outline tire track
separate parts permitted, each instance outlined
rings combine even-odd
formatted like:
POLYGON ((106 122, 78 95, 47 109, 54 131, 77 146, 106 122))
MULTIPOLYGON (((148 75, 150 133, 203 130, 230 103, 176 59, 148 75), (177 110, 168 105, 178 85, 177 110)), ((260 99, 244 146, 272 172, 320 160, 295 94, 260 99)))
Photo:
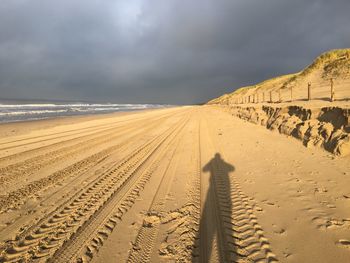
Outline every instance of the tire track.
MULTIPOLYGON (((64 148, 66 144, 70 147, 79 145, 79 143, 83 143, 97 139, 103 138, 103 136, 107 136, 113 134, 113 132, 118 131, 118 128, 125 128, 129 126, 123 127, 119 126, 113 126, 106 129, 102 129, 95 132, 91 134, 83 135, 79 137, 75 137, 64 141, 60 141, 49 145, 45 145, 37 148, 24 151, 0 158, 0 163, 5 163, 10 161, 14 159, 18 159, 22 158, 23 159, 27 156, 33 157, 33 155, 45 153, 45 154, 49 154, 53 152, 54 152, 53 149, 58 148, 58 149, 54 151, 60 151, 61 149, 59 148, 64 148), (68 145, 71 143, 76 143, 72 145, 68 145), (88 141, 83 141, 86 140, 88 141)), ((0 169, 6 170, 6 167, 2 168, 0 169)))
MULTIPOLYGON (((115 134, 114 128, 110 129, 111 131, 105 134, 99 135, 98 137, 94 137, 86 141, 80 142, 73 145, 67 146, 54 151, 49 152, 26 160, 0 169, 0 184, 4 185, 4 184, 12 181, 17 180, 22 177, 28 176, 38 171, 44 167, 58 162, 64 160, 72 158, 80 153, 84 151, 84 152, 119 138, 124 134, 129 133, 133 131, 145 127, 143 125, 129 127, 129 126, 119 128, 115 134)), ((161 122, 167 119, 163 116, 160 121, 159 119, 157 120, 161 122)), ((59 145, 61 143, 56 143, 59 145)))
MULTIPOLYGON (((168 142, 160 149, 158 149, 156 155, 147 167, 137 167, 140 169, 139 174, 133 177, 121 190, 118 194, 114 194, 111 198, 108 203, 101 207, 101 209, 95 214, 91 220, 85 222, 85 224, 81 226, 74 236, 61 247, 50 260, 52 262, 66 262, 79 261, 85 262, 90 260, 103 244, 122 217, 132 206, 142 190, 150 179, 153 172, 158 168, 159 164, 163 159, 175 139, 179 140, 178 137, 185 125, 183 125, 172 135, 167 138, 168 142)), ((175 151, 176 147, 172 150, 175 151)))
POLYGON ((54 184, 56 184, 61 181, 68 177, 77 177, 88 170, 92 168, 104 160, 117 151, 121 151, 129 145, 133 141, 140 137, 144 137, 144 133, 153 129, 154 127, 159 125, 159 123, 153 123, 143 130, 142 130, 131 136, 126 137, 124 141, 85 158, 61 170, 57 171, 50 175, 32 182, 20 188, 13 191, 6 195, 0 195, 0 214, 8 209, 16 208, 23 203, 25 199, 33 195, 37 195, 39 191, 43 191, 54 184))
MULTIPOLYGON (((104 125, 101 125, 101 127, 107 126, 107 128, 103 128, 97 127, 95 132, 89 134, 83 135, 79 132, 78 134, 82 136, 72 138, 67 140, 61 141, 47 145, 41 146, 35 148, 10 155, 6 156, 0 158, 0 163, 5 163, 17 158, 17 159, 22 158, 24 159, 27 156, 31 157, 36 154, 40 154, 40 152, 44 152, 46 150, 50 152, 55 147, 63 147, 65 143, 66 145, 72 142, 77 141, 91 137, 95 135, 99 135, 96 137, 100 137, 101 132, 105 132, 112 131, 118 128, 123 128, 127 125, 137 125, 139 119, 147 120, 149 122, 151 121, 155 121, 159 119, 165 118, 171 115, 173 113, 168 113, 161 116, 151 117, 149 119, 145 118, 140 118, 135 121, 131 120, 123 121, 124 122, 128 122, 127 124, 121 125, 121 121, 116 123, 118 124, 112 123, 104 125)), ((30 144, 22 144, 21 147, 25 146, 30 144)), ((175 112, 174 116, 180 113, 179 112, 175 112)), ((52 139, 53 141, 59 137, 56 137, 52 139)), ((42 141, 38 141, 39 143, 42 141)), ((0 149, 3 150, 5 149, 0 149)))
MULTIPOLYGON (((81 135, 82 132, 92 132, 93 134, 97 134, 105 129, 105 130, 109 130, 107 129, 110 128, 111 124, 105 124, 97 127, 89 128, 79 129, 75 132, 70 134, 62 135, 63 134, 68 133, 68 131, 66 131, 59 133, 55 133, 55 135, 60 135, 51 138, 41 139, 43 138, 53 136, 51 135, 44 135, 35 137, 35 139, 40 139, 32 142, 28 142, 0 148, 0 150, 7 150, 27 146, 34 144, 36 144, 55 140, 70 137, 76 135, 81 135), (108 128, 103 128, 106 127, 108 128)), ((3 143, 4 144, 8 144, 17 142, 22 141, 29 141, 33 138, 24 138, 26 139, 16 140, 11 142, 3 143)), ((75 137, 77 138, 72 138, 75 139, 80 137, 75 137)), ((118 126, 120 125, 116 125, 116 127, 118 126)), ((45 146, 49 146, 51 145, 47 145, 45 146)))
MULTIPOLYGON (((42 257, 46 257, 52 255, 64 242, 72 236, 82 224, 86 221, 121 187, 134 175, 140 165, 146 161, 153 153, 165 140, 168 136, 174 132, 174 128, 171 127, 163 133, 139 147, 116 165, 116 167, 106 171, 78 193, 77 195, 63 204, 54 212, 48 215, 19 236, 17 241, 9 241, 3 249, 1 253, 0 261, 17 261, 28 258, 32 260, 42 257), (45 254, 41 253, 44 248, 45 254)), ((177 127, 185 120, 183 119, 178 122, 177 127)))
POLYGON ((200 226, 201 202, 201 144, 200 140, 201 136, 200 132, 201 122, 199 118, 192 140, 193 145, 192 149, 191 168, 188 172, 188 176, 190 177, 186 190, 187 194, 187 202, 180 208, 175 210, 171 210, 167 216, 162 220, 162 224, 171 224, 173 225, 167 229, 165 237, 161 244, 159 251, 159 256, 171 262, 198 262, 200 251, 200 247, 198 235, 200 226))
MULTIPOLYGON (((65 131, 48 134, 37 136, 33 136, 21 139, 11 140, 13 141, 8 141, 0 143, 0 145, 10 144, 13 143, 30 140, 36 139, 40 139, 31 143, 42 143, 40 142, 47 140, 45 139, 41 139, 44 138, 56 135, 60 135, 60 136, 52 138, 49 138, 53 140, 58 138, 62 138, 61 135, 67 133, 78 132, 72 134, 80 134, 82 130, 83 131, 89 130, 91 129, 93 130, 98 129, 105 126, 110 127, 111 124, 124 124, 126 121, 128 125, 129 123, 127 122, 131 122, 138 121, 144 119, 144 117, 140 117, 131 119, 124 120, 114 121, 111 123, 95 125, 83 128, 68 130, 65 131)), ((23 144, 19 145, 11 146, 11 148, 16 147, 28 145, 29 144, 23 144)), ((5 150, 5 148, 0 148, 0 150, 5 150)), ((71 133, 69 136, 72 135, 71 133)))
POLYGON ((180 152, 178 148, 180 148, 179 145, 180 141, 178 141, 174 149, 171 154, 171 157, 163 173, 162 177, 147 213, 146 217, 144 220, 143 224, 139 230, 138 234, 129 255, 127 262, 150 262, 152 253, 157 238, 162 217, 162 212, 164 211, 165 203, 165 198, 169 191, 174 178, 179 161, 180 157, 179 155, 175 156, 175 152, 180 152), (173 172, 169 172, 169 168, 173 165, 174 167, 173 172))
MULTIPOLYGON (((120 124, 116 125, 111 124, 106 128, 95 128, 92 133, 78 133, 80 136, 75 137, 45 145, 36 147, 35 148, 19 152, 5 156, 0 158, 0 164, 4 165, 9 162, 18 159, 23 159, 32 157, 39 154, 48 153, 53 151, 56 147, 57 149, 62 148, 66 145, 80 141, 84 142, 84 140, 91 138, 91 139, 100 137, 103 133, 111 132, 119 128, 123 128, 126 126, 121 126, 120 124)), ((20 145, 21 150, 26 146, 33 144, 31 143, 27 143, 20 145)), ((59 136, 49 140, 55 140, 60 138, 71 137, 71 135, 61 137, 59 136)), ((40 141, 34 143, 41 143, 40 141)), ((4 148, 0 150, 5 150, 4 148)), ((16 148, 17 146, 12 147, 16 148)))
MULTIPOLYGON (((234 177, 230 176, 228 185, 223 175, 225 172, 220 165, 216 165, 216 174, 214 178, 214 194, 218 211, 217 218, 219 222, 219 233, 218 238, 221 239, 221 247, 223 251, 217 253, 220 255, 225 255, 224 262, 238 262, 245 260, 256 262, 277 262, 278 260, 275 254, 273 254, 268 239, 264 236, 264 232, 255 215, 249 197, 243 193, 240 186, 234 177), (228 202, 228 196, 230 200, 228 202)), ((208 136, 208 141, 211 141, 211 145, 213 149, 217 149, 224 156, 220 146, 215 140, 209 138, 217 138, 214 136, 208 136)))

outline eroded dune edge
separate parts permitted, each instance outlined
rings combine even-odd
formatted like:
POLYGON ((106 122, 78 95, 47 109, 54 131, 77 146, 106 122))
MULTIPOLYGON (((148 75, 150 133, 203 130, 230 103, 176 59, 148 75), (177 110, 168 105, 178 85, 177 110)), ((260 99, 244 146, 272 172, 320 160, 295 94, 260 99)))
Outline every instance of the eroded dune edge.
POLYGON ((253 123, 262 125, 271 130, 277 130, 281 133, 301 140, 305 146, 317 146, 337 155, 345 156, 350 154, 350 109, 346 109, 338 107, 325 107, 319 108, 303 106, 284 106, 284 107, 264 105, 256 106, 223 106, 222 108, 235 116, 253 123))

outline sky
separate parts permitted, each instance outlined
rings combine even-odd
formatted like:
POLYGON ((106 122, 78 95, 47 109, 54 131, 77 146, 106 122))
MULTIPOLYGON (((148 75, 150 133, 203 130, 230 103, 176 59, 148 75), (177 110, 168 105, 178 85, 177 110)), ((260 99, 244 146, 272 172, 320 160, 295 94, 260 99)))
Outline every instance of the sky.
POLYGON ((242 86, 250 85, 278 75, 297 72, 312 62, 320 53, 333 49, 350 47, 350 0, 219 0, 85 0, 0 0, 0 98, 18 99, 59 100, 128 103, 192 104, 205 102, 242 86))

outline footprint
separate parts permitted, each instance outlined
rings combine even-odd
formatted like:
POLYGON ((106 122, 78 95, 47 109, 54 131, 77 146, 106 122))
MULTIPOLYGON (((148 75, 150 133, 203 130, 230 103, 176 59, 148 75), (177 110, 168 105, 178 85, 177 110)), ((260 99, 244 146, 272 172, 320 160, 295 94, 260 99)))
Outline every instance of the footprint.
POLYGON ((262 208, 259 206, 255 205, 254 208, 257 212, 263 212, 264 211, 263 208, 262 208))
POLYGON ((336 244, 341 247, 350 249, 350 240, 346 239, 340 239, 336 244))
POLYGON ((280 235, 284 233, 285 233, 285 229, 282 228, 277 226, 278 225, 273 224, 272 226, 273 228, 273 232, 277 234, 281 234, 280 235))
POLYGON ((291 256, 293 254, 288 252, 283 252, 284 257, 287 258, 291 256))
POLYGON ((350 194, 343 194, 343 198, 346 199, 350 199, 350 194))
POLYGON ((329 225, 330 220, 326 218, 319 217, 315 217, 311 219, 312 223, 316 224, 317 228, 322 229, 326 229, 330 224, 329 225))
POLYGON ((245 179, 244 181, 245 183, 254 184, 255 182, 253 180, 249 179, 245 179))
POLYGON ((314 189, 314 193, 325 193, 329 191, 325 188, 321 188, 317 187, 314 189))

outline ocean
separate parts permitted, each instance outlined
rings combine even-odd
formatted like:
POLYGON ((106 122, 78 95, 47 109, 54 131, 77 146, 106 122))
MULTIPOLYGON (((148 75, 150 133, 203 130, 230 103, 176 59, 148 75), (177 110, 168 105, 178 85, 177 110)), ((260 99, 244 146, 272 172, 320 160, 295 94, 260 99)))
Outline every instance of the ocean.
POLYGON ((131 111, 147 109, 153 109, 158 108, 169 107, 169 105, 153 104, 100 104, 78 103, 63 104, 53 103, 47 103, 43 104, 39 103, 31 104, 5 104, 0 104, 0 123, 34 120, 44 119, 63 116, 85 115, 90 114, 99 114, 116 112, 125 111, 131 111))

